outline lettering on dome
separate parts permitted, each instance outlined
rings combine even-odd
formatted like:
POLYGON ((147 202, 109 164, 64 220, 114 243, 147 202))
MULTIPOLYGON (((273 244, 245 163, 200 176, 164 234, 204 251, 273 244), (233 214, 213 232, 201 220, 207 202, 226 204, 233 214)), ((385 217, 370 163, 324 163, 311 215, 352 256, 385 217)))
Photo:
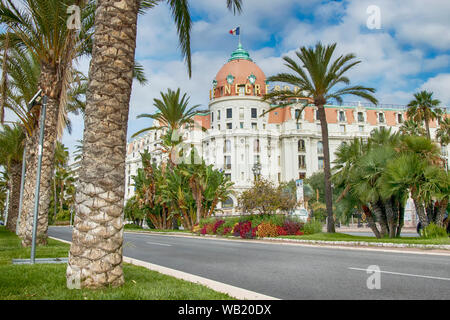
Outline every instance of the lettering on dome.
MULTIPOLYGON (((233 85, 229 83, 221 87, 214 87, 210 92, 210 101, 218 97, 227 96, 261 96, 271 91, 292 91, 296 93, 301 89, 296 86, 292 87, 285 85, 286 86, 275 85, 271 88, 267 83, 262 86, 258 83, 250 83, 236 83, 233 85)), ((256 82, 256 76, 254 81, 256 82)))

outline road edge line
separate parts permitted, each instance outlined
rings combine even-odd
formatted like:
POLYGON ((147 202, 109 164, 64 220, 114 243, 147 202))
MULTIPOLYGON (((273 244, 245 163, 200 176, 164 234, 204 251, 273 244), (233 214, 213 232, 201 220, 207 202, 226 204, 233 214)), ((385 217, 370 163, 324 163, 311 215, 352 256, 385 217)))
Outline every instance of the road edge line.
MULTIPOLYGON (((154 264, 130 257, 123 256, 123 262, 138 266, 170 276, 193 283, 203 285, 215 291, 227 294, 239 300, 280 300, 280 299, 230 285, 181 271, 174 269, 154 264)), ((49 236, 49 238, 66 243, 71 244, 71 241, 69 241, 49 236)))

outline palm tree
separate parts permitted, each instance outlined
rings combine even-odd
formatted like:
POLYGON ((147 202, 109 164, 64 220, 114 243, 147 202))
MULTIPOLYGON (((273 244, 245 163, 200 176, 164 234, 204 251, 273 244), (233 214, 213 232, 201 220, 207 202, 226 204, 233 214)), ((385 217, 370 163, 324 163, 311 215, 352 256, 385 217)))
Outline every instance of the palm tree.
MULTIPOLYGON (((69 280, 78 277, 81 287, 96 288, 110 285, 115 286, 123 285, 124 280, 122 266, 123 215, 127 124, 131 91, 136 40, 138 11, 153 7, 160 1, 148 0, 143 1, 127 0, 120 1, 120 6, 112 6, 109 0, 98 0, 95 15, 95 24, 94 41, 89 73, 88 95, 85 116, 83 155, 79 177, 79 184, 72 245, 70 250, 67 276, 69 280)), ((189 75, 191 75, 191 58, 190 43, 191 19, 187 0, 167 0, 177 27, 181 51, 186 59, 189 75)), ((241 11, 241 0, 227 0, 228 8, 241 11)))
MULTIPOLYGON (((37 231, 37 244, 43 244, 47 243, 48 214, 51 192, 55 145, 57 134, 58 123, 64 119, 64 106, 67 100, 67 93, 73 75, 72 70, 72 62, 79 55, 86 52, 86 39, 89 39, 89 32, 93 19, 89 19, 95 7, 93 1, 88 1, 86 5, 80 0, 45 0, 39 1, 27 0, 23 1, 20 10, 10 0, 0 2, 0 21, 7 30, 0 37, 4 44, 6 39, 15 49, 27 51, 40 63, 40 73, 38 85, 42 90, 42 94, 48 96, 46 119, 44 126, 44 144, 42 152, 41 183, 40 190, 39 213, 37 231), (80 31, 67 28, 67 7, 74 4, 82 7, 82 27, 80 31)), ((34 186, 37 158, 34 153, 38 146, 38 136, 39 130, 34 130, 27 144, 28 155, 26 179, 23 203, 23 210, 25 221, 29 221, 21 234, 23 246, 31 245, 32 233, 31 219, 25 218, 32 215, 34 200, 34 186)))
MULTIPOLYGON (((284 57, 285 65, 294 72, 292 73, 281 73, 266 79, 270 82, 281 82, 293 85, 299 88, 297 92, 285 91, 275 91, 266 95, 265 99, 277 100, 286 103, 295 98, 307 96, 314 100, 314 104, 318 110, 318 114, 321 125, 324 159, 325 193, 328 220, 327 227, 327 232, 335 232, 332 204, 332 194, 330 162, 327 119, 324 106, 331 99, 335 99, 337 102, 342 103, 342 96, 350 94, 358 96, 368 100, 374 104, 378 103, 377 99, 371 94, 375 92, 375 89, 358 85, 354 86, 350 86, 350 81, 344 74, 362 61, 355 61, 355 54, 342 55, 332 62, 331 59, 336 47, 336 43, 330 45, 324 46, 319 42, 313 48, 302 47, 296 53, 297 58, 300 60, 301 64, 299 64, 289 57, 284 57), (344 87, 334 88, 341 83, 344 87)), ((268 112, 276 108, 276 106, 266 111, 268 112)))
POLYGON ((22 173, 22 161, 25 138, 25 134, 22 127, 16 124, 12 127, 5 125, 0 133, 0 164, 4 166, 9 177, 10 193, 10 198, 8 212, 8 219, 6 227, 12 232, 16 232, 16 227, 19 209, 20 193, 20 188, 22 173))
POLYGON ((436 108, 440 103, 440 101, 436 99, 433 99, 433 92, 429 92, 425 90, 414 94, 414 100, 410 101, 408 105, 407 116, 415 121, 420 123, 425 122, 425 126, 428 139, 431 139, 429 126, 429 122, 437 118, 436 108))
POLYGON ((447 118, 443 118, 440 122, 439 128, 437 129, 436 133, 436 137, 439 142, 442 146, 447 146, 450 142, 450 119, 448 116, 447 118))
POLYGON ((425 130, 419 123, 412 119, 407 119, 409 120, 404 121, 402 125, 399 129, 399 132, 404 135, 413 135, 422 136, 426 134, 425 130))

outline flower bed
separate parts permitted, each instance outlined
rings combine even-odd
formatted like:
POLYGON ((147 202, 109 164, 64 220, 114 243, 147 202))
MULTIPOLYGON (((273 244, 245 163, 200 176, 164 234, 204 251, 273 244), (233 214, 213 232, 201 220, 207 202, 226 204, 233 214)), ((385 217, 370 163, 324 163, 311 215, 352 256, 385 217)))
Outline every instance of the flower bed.
MULTIPOLYGON (((194 232, 204 235, 206 234, 241 237, 242 239, 247 239, 282 236, 289 235, 301 235, 305 234, 305 225, 304 223, 294 218, 281 215, 261 216, 263 215, 251 215, 238 218, 239 217, 219 218, 210 218, 202 220, 199 226, 194 227, 194 232)), ((312 228, 306 228, 308 230, 312 228)))

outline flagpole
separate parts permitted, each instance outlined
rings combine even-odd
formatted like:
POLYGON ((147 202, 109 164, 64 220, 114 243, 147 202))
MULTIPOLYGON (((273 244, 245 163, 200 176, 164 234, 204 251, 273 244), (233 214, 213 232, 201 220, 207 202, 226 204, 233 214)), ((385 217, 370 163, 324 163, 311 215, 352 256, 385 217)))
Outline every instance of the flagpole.
POLYGON ((241 34, 240 29, 240 25, 238 26, 239 30, 239 34, 238 37, 239 45, 241 45, 240 36, 240 32, 241 34))

